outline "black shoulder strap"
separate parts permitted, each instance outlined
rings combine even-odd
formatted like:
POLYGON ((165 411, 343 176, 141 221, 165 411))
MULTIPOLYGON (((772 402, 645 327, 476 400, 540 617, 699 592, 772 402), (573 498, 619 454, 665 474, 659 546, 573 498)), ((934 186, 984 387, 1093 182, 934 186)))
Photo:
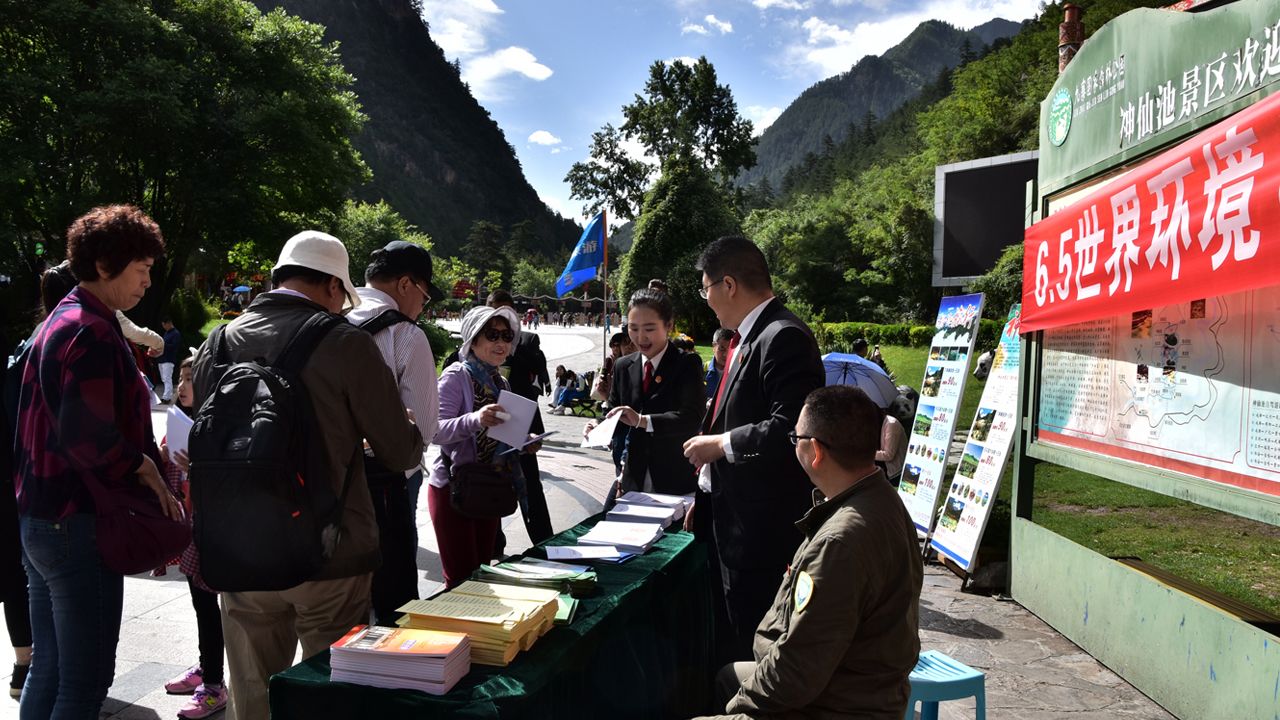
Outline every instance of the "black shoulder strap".
POLYGON ((342 316, 326 312, 316 312, 302 325, 284 349, 274 365, 278 368, 299 375, 313 352, 325 336, 336 326, 346 322, 342 316))
POLYGON ((380 314, 369 319, 360 324, 359 327, 371 334, 375 334, 387 328, 402 322, 414 323, 414 321, 406 315, 393 308, 386 310, 380 314))

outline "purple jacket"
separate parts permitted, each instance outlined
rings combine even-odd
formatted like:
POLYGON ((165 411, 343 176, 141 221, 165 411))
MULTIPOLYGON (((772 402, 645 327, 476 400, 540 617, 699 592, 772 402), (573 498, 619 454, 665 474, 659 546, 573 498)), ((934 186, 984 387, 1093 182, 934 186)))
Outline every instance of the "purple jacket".
MULTIPOLYGON (((446 456, 452 464, 463 464, 475 461, 477 452, 476 437, 482 428, 476 408, 472 380, 463 362, 458 362, 447 367, 438 379, 439 401, 439 424, 434 441, 440 448, 440 453, 433 458, 428 483, 436 487, 446 487, 449 482, 449 474, 444 461, 446 456)), ((510 388, 504 377, 500 378, 500 390, 510 388)))

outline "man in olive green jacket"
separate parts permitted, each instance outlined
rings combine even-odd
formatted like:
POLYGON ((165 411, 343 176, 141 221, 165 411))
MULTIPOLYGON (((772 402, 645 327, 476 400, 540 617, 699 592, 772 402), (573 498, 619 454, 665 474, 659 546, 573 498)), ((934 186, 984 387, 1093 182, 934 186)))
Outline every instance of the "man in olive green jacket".
MULTIPOLYGON (((230 684, 229 720, 267 720, 267 681, 271 675, 289 668, 299 642, 305 658, 324 650, 357 624, 368 623, 371 577, 380 562, 378 530, 362 461, 355 462, 344 508, 339 542, 331 558, 314 579, 284 591, 222 592, 221 606, 230 684)), ((321 449, 335 495, 341 493, 355 450, 366 440, 382 463, 394 472, 420 465, 424 440, 405 412, 394 378, 369 333, 343 322, 330 330, 316 347, 301 373, 323 441, 310 446, 321 449)), ((349 277, 347 252, 339 240, 323 233, 308 231, 294 236, 286 244, 271 277, 277 289, 259 296, 224 332, 229 358, 237 363, 258 358, 276 359, 301 326, 318 311, 340 312, 346 303, 360 303, 349 277)), ((206 344, 197 355, 193 368, 196 408, 214 388, 214 363, 206 344)))
POLYGON ((815 487, 816 505, 797 524, 806 537, 795 554, 771 609, 757 629, 753 647, 755 662, 727 665, 716 680, 722 698, 729 697, 725 712, 738 718, 867 718, 897 720, 904 716, 909 694, 909 676, 919 654, 918 611, 923 569, 914 526, 897 494, 874 463, 882 412, 861 390, 843 385, 817 389, 807 397, 793 436, 797 456, 815 487))

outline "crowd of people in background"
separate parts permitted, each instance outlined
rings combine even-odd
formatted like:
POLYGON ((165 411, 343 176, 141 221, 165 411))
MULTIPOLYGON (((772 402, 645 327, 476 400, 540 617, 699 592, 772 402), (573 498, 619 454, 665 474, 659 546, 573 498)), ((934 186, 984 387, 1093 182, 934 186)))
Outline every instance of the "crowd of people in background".
POLYGON ((703 297, 721 325, 712 339, 713 359, 704 366, 691 339, 678 333, 666 283, 656 279, 627 298, 625 316, 549 311, 548 324, 616 325, 603 367, 581 374, 560 365, 551 379, 535 332, 544 317, 533 307, 520 316, 509 293, 499 290, 461 316, 461 345, 440 370, 416 319, 441 298, 427 249, 396 241, 372 253, 361 288, 350 279, 348 251, 337 237, 307 230, 288 240, 271 272, 270 284, 190 354, 168 316, 161 335, 131 325, 123 314, 142 299, 165 243, 159 227, 134 206, 94 208, 68 229, 66 262, 45 272, 42 287, 46 316, 15 357, 15 388, 6 388, 6 475, 15 483, 4 499, 4 606, 17 661, 13 681, 23 720, 97 717, 113 677, 124 597, 119 547, 137 545, 139 527, 110 514, 119 497, 150 506, 156 522, 186 530, 155 559, 156 574, 175 563, 186 576, 198 630, 198 662, 164 685, 166 692, 191 695, 178 716, 201 719, 227 707, 236 720, 268 717, 267 678, 289 667, 299 646, 306 657, 325 649, 356 624, 395 624, 400 606, 418 597, 417 530, 414 517, 423 483, 447 589, 505 551, 501 519, 519 510, 534 543, 553 535, 538 465, 540 414, 521 444, 490 435, 512 416, 498 402, 504 390, 535 400, 547 393, 557 414, 579 402, 598 403, 618 422, 611 446, 617 477, 605 505, 630 490, 693 496, 683 524, 708 549, 722 708, 748 716, 783 715, 819 706, 826 712, 900 717, 919 643, 916 634, 921 572, 914 531, 888 480, 899 470, 909 400, 887 412, 854 388, 826 388, 814 335, 775 297, 764 254, 746 238, 726 237, 709 244, 698 261, 703 297), (175 450, 151 428, 155 396, 197 420, 188 451, 175 450), (283 482, 313 533, 260 541, 280 518, 264 494, 283 482), (243 378, 275 378, 244 397, 274 407, 276 430, 231 411, 243 378), (287 459, 243 479, 227 467, 252 465, 264 447, 287 459), (144 344, 160 372, 155 394, 140 373, 134 344, 144 344), (306 568, 271 563, 304 557, 306 568), (424 447, 440 448, 424 469, 424 447))

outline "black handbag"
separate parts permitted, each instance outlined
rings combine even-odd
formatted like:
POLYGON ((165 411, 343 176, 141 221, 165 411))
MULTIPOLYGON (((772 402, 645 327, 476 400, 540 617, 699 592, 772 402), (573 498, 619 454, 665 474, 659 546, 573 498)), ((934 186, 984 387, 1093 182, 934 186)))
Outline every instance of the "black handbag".
POLYGON ((502 518, 514 513, 518 506, 517 496, 511 475, 491 463, 471 462, 455 466, 448 462, 450 478, 450 504, 459 514, 476 519, 502 518))

